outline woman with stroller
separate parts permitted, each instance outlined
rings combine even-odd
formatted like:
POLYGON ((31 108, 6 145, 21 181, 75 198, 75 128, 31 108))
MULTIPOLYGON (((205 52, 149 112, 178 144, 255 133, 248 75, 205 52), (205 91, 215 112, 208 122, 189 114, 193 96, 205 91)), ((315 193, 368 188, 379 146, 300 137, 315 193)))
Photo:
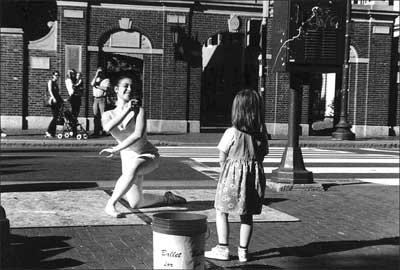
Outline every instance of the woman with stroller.
POLYGON ((77 72, 73 69, 72 69, 68 71, 67 76, 65 83, 69 96, 69 101, 71 105, 71 112, 75 119, 77 119, 80 111, 81 102, 81 98, 83 93, 83 84, 81 72, 77 72))
POLYGON ((66 78, 65 83, 69 96, 69 101, 71 105, 71 111, 73 119, 72 127, 73 135, 74 137, 76 134, 76 126, 78 122, 78 117, 80 109, 81 103, 81 98, 83 90, 82 89, 83 84, 81 74, 80 72, 78 73, 73 69, 69 70, 68 70, 66 78))
POLYGON ((58 71, 53 71, 52 74, 52 78, 48 81, 47 85, 47 89, 49 97, 48 101, 51 109, 52 115, 52 119, 45 134, 46 139, 47 138, 51 138, 55 136, 56 130, 57 119, 58 119, 63 101, 59 93, 59 88, 58 81, 59 75, 60 75, 58 71))

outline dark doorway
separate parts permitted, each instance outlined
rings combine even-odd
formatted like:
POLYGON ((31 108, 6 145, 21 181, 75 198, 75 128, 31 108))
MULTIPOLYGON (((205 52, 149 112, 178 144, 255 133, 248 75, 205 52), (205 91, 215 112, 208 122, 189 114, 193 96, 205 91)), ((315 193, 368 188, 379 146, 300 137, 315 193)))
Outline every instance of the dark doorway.
POLYGON ((208 60, 203 67, 202 80, 201 120, 201 127, 204 128, 226 127, 231 125, 231 107, 235 94, 241 89, 243 82, 243 52, 243 47, 244 38, 242 33, 220 33, 210 38, 207 45, 203 50, 203 57, 208 57, 208 60), (209 55, 204 56, 205 53, 209 55))
MULTIPOLYGON (((106 76, 110 79, 112 90, 115 86, 117 78, 123 75, 127 75, 135 79, 135 86, 142 91, 143 64, 143 60, 139 58, 132 56, 128 54, 114 53, 103 53, 103 65, 106 71, 106 76)), ((116 99, 115 91, 110 91, 111 100, 115 103, 116 99)))
POLYGON ((334 130, 336 99, 335 99, 338 83, 336 73, 310 73, 309 90, 309 135, 314 136, 330 136, 334 130))
POLYGON ((139 58, 127 54, 111 53, 104 53, 104 59, 103 63, 107 73, 112 83, 121 75, 127 75, 132 77, 141 82, 142 81, 143 67, 143 60, 139 58))

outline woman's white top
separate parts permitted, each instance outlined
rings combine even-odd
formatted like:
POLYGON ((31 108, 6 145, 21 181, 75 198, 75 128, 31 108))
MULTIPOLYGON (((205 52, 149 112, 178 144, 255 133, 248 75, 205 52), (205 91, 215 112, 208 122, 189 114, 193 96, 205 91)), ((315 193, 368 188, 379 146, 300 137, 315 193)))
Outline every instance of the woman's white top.
POLYGON ((74 92, 73 83, 71 79, 69 78, 65 80, 65 83, 69 96, 72 96, 74 92))
MULTIPOLYGON (((119 144, 132 134, 134 133, 136 125, 136 119, 132 110, 124 119, 121 123, 110 131, 111 135, 116 139, 119 144)), ((147 135, 146 130, 142 137, 136 141, 131 145, 123 150, 121 151, 133 151, 138 154, 146 154, 144 153, 157 154, 159 150, 151 143, 147 139, 147 135)), ((103 115, 103 121, 108 121, 115 116, 116 113, 115 110, 108 110, 103 115)))

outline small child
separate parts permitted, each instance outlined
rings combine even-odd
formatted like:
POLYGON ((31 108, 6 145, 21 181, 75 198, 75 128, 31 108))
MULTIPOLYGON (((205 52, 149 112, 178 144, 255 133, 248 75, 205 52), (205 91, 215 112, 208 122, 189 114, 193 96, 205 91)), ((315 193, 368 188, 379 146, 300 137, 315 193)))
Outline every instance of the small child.
POLYGON ((232 126, 226 130, 218 145, 220 165, 222 169, 220 175, 217 187, 214 206, 216 210, 216 225, 219 244, 210 251, 205 251, 205 257, 208 258, 222 260, 229 260, 229 248, 228 244, 229 234, 229 228, 228 217, 229 213, 234 213, 240 215, 241 222, 240 233, 240 245, 238 248, 238 257, 240 262, 246 262, 248 259, 248 247, 253 229, 253 215, 261 213, 265 189, 266 181, 263 166, 264 155, 268 154, 268 144, 266 128, 264 122, 262 101, 260 96, 256 91, 246 89, 239 92, 234 99, 232 109, 232 126))

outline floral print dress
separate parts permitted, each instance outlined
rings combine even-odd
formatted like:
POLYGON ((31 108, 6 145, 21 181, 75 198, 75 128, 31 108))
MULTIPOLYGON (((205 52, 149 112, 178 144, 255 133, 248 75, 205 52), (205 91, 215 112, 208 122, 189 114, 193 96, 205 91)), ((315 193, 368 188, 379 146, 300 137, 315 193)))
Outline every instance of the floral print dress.
POLYGON ((252 215, 261 213, 263 203, 266 181, 263 166, 263 161, 264 157, 268 152, 268 144, 266 136, 260 140, 249 134, 232 127, 226 130, 218 145, 218 149, 227 154, 227 158, 222 167, 217 187, 214 208, 220 212, 242 215, 252 215))

